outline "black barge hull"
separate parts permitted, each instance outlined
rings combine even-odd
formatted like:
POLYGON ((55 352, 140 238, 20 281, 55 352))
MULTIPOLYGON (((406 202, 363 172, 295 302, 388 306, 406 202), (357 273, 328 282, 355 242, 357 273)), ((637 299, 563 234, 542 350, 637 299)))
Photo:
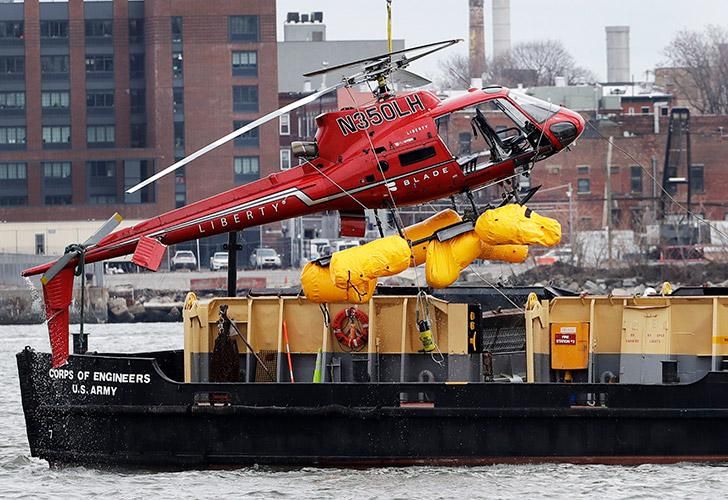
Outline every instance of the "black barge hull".
POLYGON ((712 372, 696 383, 684 385, 552 384, 476 383, 392 383, 268 384, 264 383, 182 384, 167 376, 179 362, 180 352, 151 353, 144 355, 73 355, 63 369, 50 370, 50 356, 27 348, 17 356, 28 436, 32 455, 56 463, 158 467, 198 467, 255 464, 300 465, 471 464, 501 462, 557 461, 603 463, 626 463, 728 460, 728 372, 712 372))

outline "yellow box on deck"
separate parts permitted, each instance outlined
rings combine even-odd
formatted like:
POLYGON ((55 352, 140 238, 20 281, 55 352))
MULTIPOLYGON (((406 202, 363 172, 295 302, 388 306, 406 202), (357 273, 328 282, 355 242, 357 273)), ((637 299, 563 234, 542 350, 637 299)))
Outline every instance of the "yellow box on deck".
POLYGON ((563 322, 563 323, 551 323, 551 368, 557 370, 569 370, 586 369, 588 365, 589 322, 563 322))

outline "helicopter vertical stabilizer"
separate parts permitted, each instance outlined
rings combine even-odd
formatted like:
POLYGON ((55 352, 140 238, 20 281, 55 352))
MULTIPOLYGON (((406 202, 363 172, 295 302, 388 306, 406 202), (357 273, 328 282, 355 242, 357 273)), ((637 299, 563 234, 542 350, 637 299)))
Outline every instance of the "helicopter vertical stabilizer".
POLYGON ((72 299, 74 272, 74 268, 68 267, 58 272, 54 277, 43 284, 43 291, 52 355, 52 367, 56 368, 65 364, 69 354, 69 309, 72 299))

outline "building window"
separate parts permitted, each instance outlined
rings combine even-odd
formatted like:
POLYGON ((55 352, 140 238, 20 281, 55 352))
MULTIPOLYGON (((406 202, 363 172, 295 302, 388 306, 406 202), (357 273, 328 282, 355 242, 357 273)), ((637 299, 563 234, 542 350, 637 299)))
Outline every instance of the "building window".
POLYGON ((24 145, 26 141, 26 127, 0 127, 0 147, 11 148, 18 146, 24 145))
POLYGON ((133 148, 141 148, 146 147, 146 123, 140 123, 138 124, 131 124, 130 137, 130 146, 133 148))
POLYGON ((291 132, 290 127, 290 114, 285 114, 280 116, 279 121, 279 135, 289 136, 291 132))
POLYGON ((20 75, 24 74, 24 56, 0 56, 0 74, 9 75, 20 75))
POLYGON ((114 67, 113 60, 113 56, 109 55, 87 55, 85 63, 86 63, 86 73, 104 73, 113 72, 114 67))
MULTIPOLYGON (((149 160, 124 160, 123 164, 124 168, 124 191, 136 185, 153 174, 153 162, 149 160)), ((131 194, 127 193, 124 194, 124 203, 130 204, 149 203, 154 202, 154 183, 131 194)))
POLYGON ((182 52, 172 52, 172 62, 173 78, 183 78, 183 57, 182 52))
POLYGON ((27 177, 26 163, 0 163, 0 180, 6 181, 7 180, 25 180, 27 177))
POLYGON ((61 179, 70 178, 71 174, 71 162, 43 162, 42 164, 43 166, 44 178, 48 179, 50 178, 57 179, 61 179))
POLYGON ((60 56, 41 56, 41 73, 44 75, 64 75, 68 74, 69 68, 69 56, 60 56))
MULTIPOLYGON (((180 208, 186 204, 186 187, 185 168, 183 167, 175 170, 175 207, 180 208)), ((175 162, 179 161, 183 158, 179 157, 175 157, 175 162)))
POLYGON ((233 110, 240 112, 258 112, 258 90, 257 86, 233 86, 233 110))
POLYGON ((72 171, 70 162, 42 162, 41 166, 43 174, 43 197, 45 205, 66 205, 72 203, 72 184, 71 179, 72 171))
POLYGON ((581 166, 577 166, 577 174, 580 175, 589 175, 589 166, 587 165, 579 165, 581 166))
POLYGON ((44 255, 45 253, 45 234, 43 233, 36 233, 35 236, 35 254, 38 255, 44 255))
POLYGON ((130 105, 132 113, 141 113, 145 112, 145 89, 130 89, 130 105))
POLYGON ((95 125, 93 126, 87 126, 87 142, 89 145, 113 145, 115 141, 115 125, 95 125))
POLYGON ((25 163, 12 162, 14 163, 0 163, 0 206, 18 206, 27 205, 27 171, 25 163))
POLYGON ((43 108, 69 108, 69 92, 62 91, 60 92, 42 92, 41 97, 41 103, 43 108))
POLYGON ((583 194, 590 193, 590 180, 588 179, 578 179, 577 184, 577 193, 583 194))
POLYGON ((644 114, 650 114, 650 107, 648 106, 642 106, 641 109, 641 113, 644 114))
POLYGON ((173 89, 173 113, 184 113, 184 92, 183 88, 178 87, 173 89))
POLYGON ((142 78, 145 73, 145 58, 144 54, 130 54, 129 63, 129 68, 130 78, 142 78))
MULTIPOLYGON (((256 128, 239 136, 234 139, 234 145, 238 147, 259 147, 259 137, 258 128, 256 128)), ((238 129, 251 122, 249 121, 234 121, 233 126, 234 130, 238 129)))
POLYGON ((113 36, 113 25, 112 20, 85 20, 85 36, 88 38, 108 38, 113 36))
POLYGON ((667 106, 663 106, 661 107, 660 108, 660 114, 665 117, 669 116, 669 109, 667 106))
POLYGON ((87 177, 87 184, 88 202, 91 204, 112 204, 117 202, 116 169, 115 161, 90 161, 86 163, 87 177))
POLYGON ((25 92, 0 92, 0 110, 20 110, 25 108, 25 92))
POLYGON ((259 158, 256 156, 249 156, 245 157, 234 157, 234 179, 237 184, 242 184, 250 182, 259 178, 259 158))
POLYGON ((258 16, 251 16, 230 16, 229 25, 230 41, 258 41, 258 16))
POLYGON ((281 170, 286 170, 291 168, 291 150, 283 147, 280 151, 280 166, 281 170))
POLYGON ((70 144, 70 126, 42 126, 42 138, 44 144, 70 144))
POLYGON ((0 39, 24 39, 24 21, 0 21, 0 39))
POLYGON ((691 165, 690 170, 690 181, 691 193, 694 194, 704 193, 704 165, 691 165))
POLYGON ((183 42, 183 37, 182 33, 183 29, 183 18, 180 16, 174 16, 171 18, 171 22, 172 42, 183 42))
POLYGON ((129 43, 137 43, 139 44, 144 42, 144 19, 129 19, 129 26, 128 30, 129 36, 129 43))
POLYGON ((643 191, 643 185, 642 168, 637 165, 631 165, 630 168, 630 193, 641 194, 643 191))
POLYGON ((184 122, 175 121, 174 124, 174 145, 176 149, 183 149, 185 145, 185 137, 184 122))
POLYGON ((253 51, 234 51, 232 54, 232 74, 235 76, 257 76, 257 52, 253 51))
POLYGON ((64 39, 68 38, 68 21, 40 21, 40 35, 41 39, 55 39, 59 38, 64 39))
POLYGON ((87 108, 110 108, 114 106, 114 95, 113 91, 88 91, 87 94, 87 108))

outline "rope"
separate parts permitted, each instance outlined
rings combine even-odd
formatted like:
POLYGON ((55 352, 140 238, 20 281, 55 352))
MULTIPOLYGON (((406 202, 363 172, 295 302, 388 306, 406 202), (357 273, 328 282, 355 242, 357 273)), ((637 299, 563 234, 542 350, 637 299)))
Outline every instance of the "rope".
POLYGON ((357 199, 347 190, 340 185, 312 163, 307 159, 305 159, 305 162, 310 165, 320 174, 353 200, 357 203, 364 209, 369 209, 362 202, 357 199))
POLYGON ((518 305, 506 295, 497 287, 488 281, 476 270, 470 264, 467 268, 471 271, 477 276, 484 282, 499 293, 511 304, 517 309, 522 312, 524 312, 524 309, 518 305))
MULTIPOLYGON (((699 215, 692 212, 680 202, 672 196, 652 174, 651 171, 644 166, 630 153, 613 142, 610 138, 605 136, 588 120, 587 123, 597 134, 601 138, 608 142, 615 148, 621 152, 631 160, 645 172, 655 185, 659 186, 661 192, 665 194, 677 207, 689 214, 697 220, 715 231, 722 236, 724 241, 728 241, 728 234, 699 215)), ((689 185, 687 189, 691 189, 689 185)))

